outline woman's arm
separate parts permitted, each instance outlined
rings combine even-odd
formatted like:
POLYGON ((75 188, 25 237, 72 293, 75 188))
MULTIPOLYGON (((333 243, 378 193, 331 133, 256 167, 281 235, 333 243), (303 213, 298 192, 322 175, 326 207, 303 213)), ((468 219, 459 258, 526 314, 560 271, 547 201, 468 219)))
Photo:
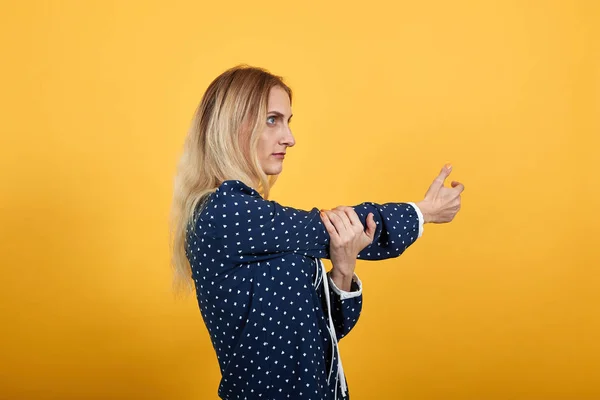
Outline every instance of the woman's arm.
MULTIPOLYGON (((272 258, 273 254, 288 253, 295 253, 318 258, 330 258, 329 246, 330 237, 321 220, 318 207, 307 211, 284 206, 274 201, 266 201, 253 189, 238 181, 226 181, 216 192, 212 194, 201 217, 203 226, 208 226, 210 233, 220 239, 230 256, 242 262, 272 258)), ((366 224, 367 215, 372 214, 376 226, 373 241, 358 254, 359 259, 374 260, 398 257, 420 236, 420 227, 424 221, 420 219, 416 206, 406 203, 391 203, 381 204, 366 202, 352 207, 361 223, 366 224)))
POLYGON ((371 213, 367 218, 367 226, 366 231, 352 207, 339 207, 333 210, 321 211, 321 218, 331 239, 330 252, 333 269, 327 274, 330 281, 328 286, 330 303, 325 305, 331 309, 331 316, 337 339, 340 340, 351 331, 358 321, 362 308, 362 284, 359 278, 354 273, 357 255, 361 250, 372 242, 376 226, 371 213))
POLYGON ((337 288, 344 291, 350 291, 355 269, 357 256, 360 251, 372 243, 376 230, 376 224, 373 218, 373 214, 369 214, 366 219, 367 223, 366 230, 352 207, 338 207, 332 210, 321 210, 320 217, 330 237, 330 256, 333 266, 330 276, 337 288))
MULTIPOLYGON (((319 210, 315 208, 307 211, 284 206, 274 201, 265 200, 253 189, 239 181, 226 181, 211 197, 201 217, 203 224, 207 224, 212 234, 221 239, 229 255, 241 262, 272 258, 273 254, 288 253, 295 253, 318 258, 330 258, 329 246, 330 237, 321 220, 319 210)), ((366 225, 367 217, 371 213, 376 227, 372 242, 358 253, 357 258, 368 260, 378 260, 398 257, 421 235, 424 222, 438 223, 451 221, 460 208, 460 194, 464 188, 459 182, 452 182, 452 188, 443 187, 444 181, 450 172, 450 168, 444 167, 429 189, 424 200, 418 203, 389 203, 381 204, 366 202, 351 207, 356 214, 361 224, 366 225)))
POLYGON ((353 281, 354 275, 354 271, 356 264, 356 260, 349 265, 343 265, 332 263, 333 267, 329 274, 336 287, 343 291, 350 292, 351 290, 351 285, 353 281), (344 273, 343 270, 351 271, 351 273, 344 273))

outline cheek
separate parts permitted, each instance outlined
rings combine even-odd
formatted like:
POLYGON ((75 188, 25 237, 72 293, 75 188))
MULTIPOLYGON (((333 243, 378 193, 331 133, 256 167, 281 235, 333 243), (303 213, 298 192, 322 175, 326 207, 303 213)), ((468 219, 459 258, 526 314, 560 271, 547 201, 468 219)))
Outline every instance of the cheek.
POLYGON ((257 147, 259 155, 259 156, 263 156, 266 150, 267 146, 267 142, 263 136, 262 135, 258 142, 257 147))
POLYGON ((261 156, 267 156, 271 154, 275 145, 275 140, 276 136, 274 132, 265 131, 261 136, 258 143, 258 149, 261 156))
POLYGON ((261 138, 258 143, 257 148, 257 155, 262 164, 266 163, 270 161, 270 156, 271 152, 270 147, 267 141, 266 141, 261 138))

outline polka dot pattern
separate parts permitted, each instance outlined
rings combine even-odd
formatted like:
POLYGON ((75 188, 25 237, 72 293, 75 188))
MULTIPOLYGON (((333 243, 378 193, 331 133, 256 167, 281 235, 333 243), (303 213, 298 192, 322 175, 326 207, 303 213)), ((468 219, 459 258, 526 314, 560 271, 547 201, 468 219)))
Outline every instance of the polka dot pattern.
MULTIPOLYGON (((222 183, 196 213, 192 226, 188 227, 186 253, 191 265, 200 311, 209 333, 223 375, 217 392, 221 399, 328 399, 342 398, 336 373, 338 360, 328 330, 328 321, 323 279, 328 279, 332 319, 338 341, 346 336, 358 321, 362 307, 362 290, 360 280, 353 281, 351 292, 340 292, 329 277, 323 275, 315 260, 329 257, 329 236, 320 218, 318 207, 306 212, 263 199, 258 192, 238 180, 229 180, 222 183)), ((367 202, 353 207, 364 225, 368 213, 374 213, 377 228, 374 242, 360 252, 358 257, 367 260, 377 260, 398 257, 421 235, 422 221, 417 208, 409 203, 393 203, 379 204, 367 202)))

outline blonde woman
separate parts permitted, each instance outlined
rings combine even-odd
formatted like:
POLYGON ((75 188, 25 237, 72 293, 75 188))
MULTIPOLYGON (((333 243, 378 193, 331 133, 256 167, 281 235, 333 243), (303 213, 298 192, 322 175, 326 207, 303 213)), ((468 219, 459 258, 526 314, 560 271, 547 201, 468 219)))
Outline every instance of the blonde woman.
POLYGON ((362 302, 362 283, 354 272, 356 259, 377 260, 398 257, 422 234, 424 223, 450 222, 459 210, 463 185, 453 181, 451 187, 443 186, 451 167, 444 167, 421 202, 375 204, 371 202, 319 212, 318 208, 307 211, 284 206, 268 199, 270 189, 281 172, 286 154, 296 143, 290 128, 292 92, 282 79, 260 68, 239 66, 224 72, 211 83, 201 101, 186 139, 175 182, 172 216, 173 255, 176 283, 195 290, 200 310, 216 353, 222 376, 217 394, 223 399, 349 399, 349 394, 337 342, 351 331, 359 318, 362 302), (333 269, 327 273, 320 258, 331 258, 333 269))

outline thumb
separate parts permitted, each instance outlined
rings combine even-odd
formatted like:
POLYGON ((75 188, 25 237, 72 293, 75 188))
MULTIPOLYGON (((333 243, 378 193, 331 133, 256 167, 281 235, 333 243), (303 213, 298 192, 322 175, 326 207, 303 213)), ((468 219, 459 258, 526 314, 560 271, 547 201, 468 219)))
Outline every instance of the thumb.
POLYGON ((369 213, 366 220, 367 229, 366 229, 365 233, 369 238, 372 242, 374 238, 376 230, 376 224, 374 220, 374 215, 373 213, 369 213))
POLYGON ((457 181, 452 181, 451 184, 452 188, 458 189, 457 190, 459 194, 463 192, 464 190, 464 185, 461 183, 457 181))
POLYGON ((443 187, 446 179, 450 174, 452 170, 452 166, 448 162, 441 170, 439 174, 435 179, 426 193, 425 198, 436 193, 443 187))

